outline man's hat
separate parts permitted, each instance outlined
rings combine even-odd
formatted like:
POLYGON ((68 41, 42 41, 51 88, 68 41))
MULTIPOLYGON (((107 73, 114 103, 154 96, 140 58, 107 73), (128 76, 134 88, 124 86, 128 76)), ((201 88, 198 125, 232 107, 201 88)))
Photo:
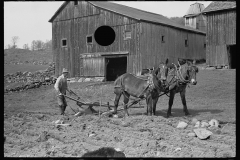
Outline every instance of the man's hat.
POLYGON ((63 68, 62 73, 68 73, 68 70, 65 68, 63 68))

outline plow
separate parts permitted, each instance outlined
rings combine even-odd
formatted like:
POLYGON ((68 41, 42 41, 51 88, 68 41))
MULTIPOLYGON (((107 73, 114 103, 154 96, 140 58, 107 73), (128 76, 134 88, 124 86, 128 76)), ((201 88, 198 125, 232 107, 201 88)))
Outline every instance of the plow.
MULTIPOLYGON (((76 99, 72 97, 65 95, 63 96, 65 97, 76 102, 76 103, 81 109, 85 109, 81 106, 85 105, 90 107, 88 108, 91 110, 93 114, 97 114, 102 115, 100 116, 112 114, 114 110, 110 108, 114 107, 110 105, 108 101, 106 104, 103 104, 99 102, 91 102, 81 101, 78 99, 76 99), (91 108, 95 106, 104 107, 108 108, 107 109, 107 111, 101 112, 97 112, 91 108)), ((132 101, 128 106, 128 108, 132 107, 133 105, 138 103, 142 100, 144 99, 136 99, 132 101)), ((77 113, 77 112, 70 107, 76 114, 74 115, 76 116, 80 114, 80 112, 77 113)), ((121 111, 125 109, 122 108, 120 109, 119 109, 116 111, 121 111)), ((143 107, 133 107, 136 108, 145 108, 143 107)), ((121 107, 121 105, 118 106, 121 107)))
MULTIPOLYGON (((113 114, 114 110, 112 108, 115 106, 110 105, 109 102, 105 103, 97 102, 91 102, 84 100, 81 98, 75 93, 71 90, 70 89, 70 93, 74 94, 77 98, 77 99, 70 96, 64 95, 64 97, 71 100, 76 102, 77 106, 81 108, 82 109, 86 109, 81 106, 88 106, 92 113, 93 114, 101 116, 113 114), (94 106, 102 107, 106 107, 107 109, 107 111, 99 112, 101 111, 96 111, 91 107, 95 107, 94 106)), ((145 97, 141 98, 137 98, 133 99, 131 97, 131 101, 127 104, 127 109, 132 108, 144 108, 144 107, 140 105, 140 102, 146 99, 145 97), (136 104, 139 104, 139 106, 132 106, 136 104)), ((77 116, 82 113, 80 112, 76 112, 70 105, 71 110, 75 112, 75 116, 77 116)), ((122 108, 120 109, 116 110, 118 111, 120 111, 124 110, 123 105, 121 105, 117 106, 122 108)), ((159 94, 159 97, 163 95, 167 95, 168 92, 163 92, 165 93, 159 94)))

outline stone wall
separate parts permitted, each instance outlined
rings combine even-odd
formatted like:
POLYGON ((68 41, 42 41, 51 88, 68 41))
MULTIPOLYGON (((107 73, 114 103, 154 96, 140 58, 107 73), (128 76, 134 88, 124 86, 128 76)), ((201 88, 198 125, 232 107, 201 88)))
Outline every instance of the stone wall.
MULTIPOLYGON (((4 93, 12 92, 16 92, 25 90, 29 89, 38 88, 43 85, 50 85, 55 84, 57 77, 54 76, 55 65, 52 62, 46 70, 40 70, 33 73, 31 72, 17 72, 13 74, 8 74, 4 75, 4 84, 13 84, 6 87, 4 87, 4 93)), ((77 82, 100 82, 104 81, 104 77, 96 77, 88 78, 77 77, 73 78, 68 78, 68 82, 70 83, 77 82)))
POLYGON ((19 84, 20 85, 15 85, 15 87, 6 88, 4 91, 4 93, 11 92, 20 91, 33 88, 37 88, 43 85, 50 85, 55 83, 56 82, 56 78, 54 75, 55 66, 52 62, 46 70, 40 70, 33 73, 31 72, 17 72, 13 74, 8 74, 4 75, 4 84, 7 83, 19 84))

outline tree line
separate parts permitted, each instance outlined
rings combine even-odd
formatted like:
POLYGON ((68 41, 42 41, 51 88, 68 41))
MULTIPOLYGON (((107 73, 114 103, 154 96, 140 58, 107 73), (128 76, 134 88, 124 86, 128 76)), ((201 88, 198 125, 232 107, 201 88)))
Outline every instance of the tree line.
MULTIPOLYGON (((30 47, 28 44, 24 44, 22 48, 25 49, 34 51, 39 50, 43 50, 52 49, 52 40, 47 40, 44 42, 40 40, 33 40, 30 45, 30 47)), ((13 49, 18 48, 17 43, 18 42, 20 38, 17 36, 13 36, 11 39, 11 43, 6 46, 5 45, 5 49, 13 49)))

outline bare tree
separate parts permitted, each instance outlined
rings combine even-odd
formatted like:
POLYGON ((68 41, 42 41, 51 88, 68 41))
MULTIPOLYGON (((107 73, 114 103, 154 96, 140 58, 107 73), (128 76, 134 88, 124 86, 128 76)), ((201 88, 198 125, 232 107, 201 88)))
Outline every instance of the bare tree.
POLYGON ((24 44, 23 47, 23 49, 25 49, 29 50, 29 48, 28 44, 24 44))
POLYGON ((7 46, 7 49, 11 49, 12 47, 9 43, 7 46))
POLYGON ((44 44, 45 43, 40 40, 37 40, 36 43, 36 50, 43 50, 44 44))
POLYGON ((46 40, 45 45, 45 49, 50 49, 51 51, 52 47, 52 40, 46 40))
POLYGON ((12 48, 17 48, 16 42, 17 43, 19 39, 19 37, 17 36, 13 36, 11 41, 13 45, 12 44, 12 48))
POLYGON ((33 40, 31 44, 31 49, 32 51, 37 50, 46 50, 50 49, 51 51, 52 47, 52 40, 47 40, 44 42, 40 40, 33 40))
POLYGON ((31 49, 32 51, 36 50, 36 42, 37 41, 33 40, 31 45, 31 49))

